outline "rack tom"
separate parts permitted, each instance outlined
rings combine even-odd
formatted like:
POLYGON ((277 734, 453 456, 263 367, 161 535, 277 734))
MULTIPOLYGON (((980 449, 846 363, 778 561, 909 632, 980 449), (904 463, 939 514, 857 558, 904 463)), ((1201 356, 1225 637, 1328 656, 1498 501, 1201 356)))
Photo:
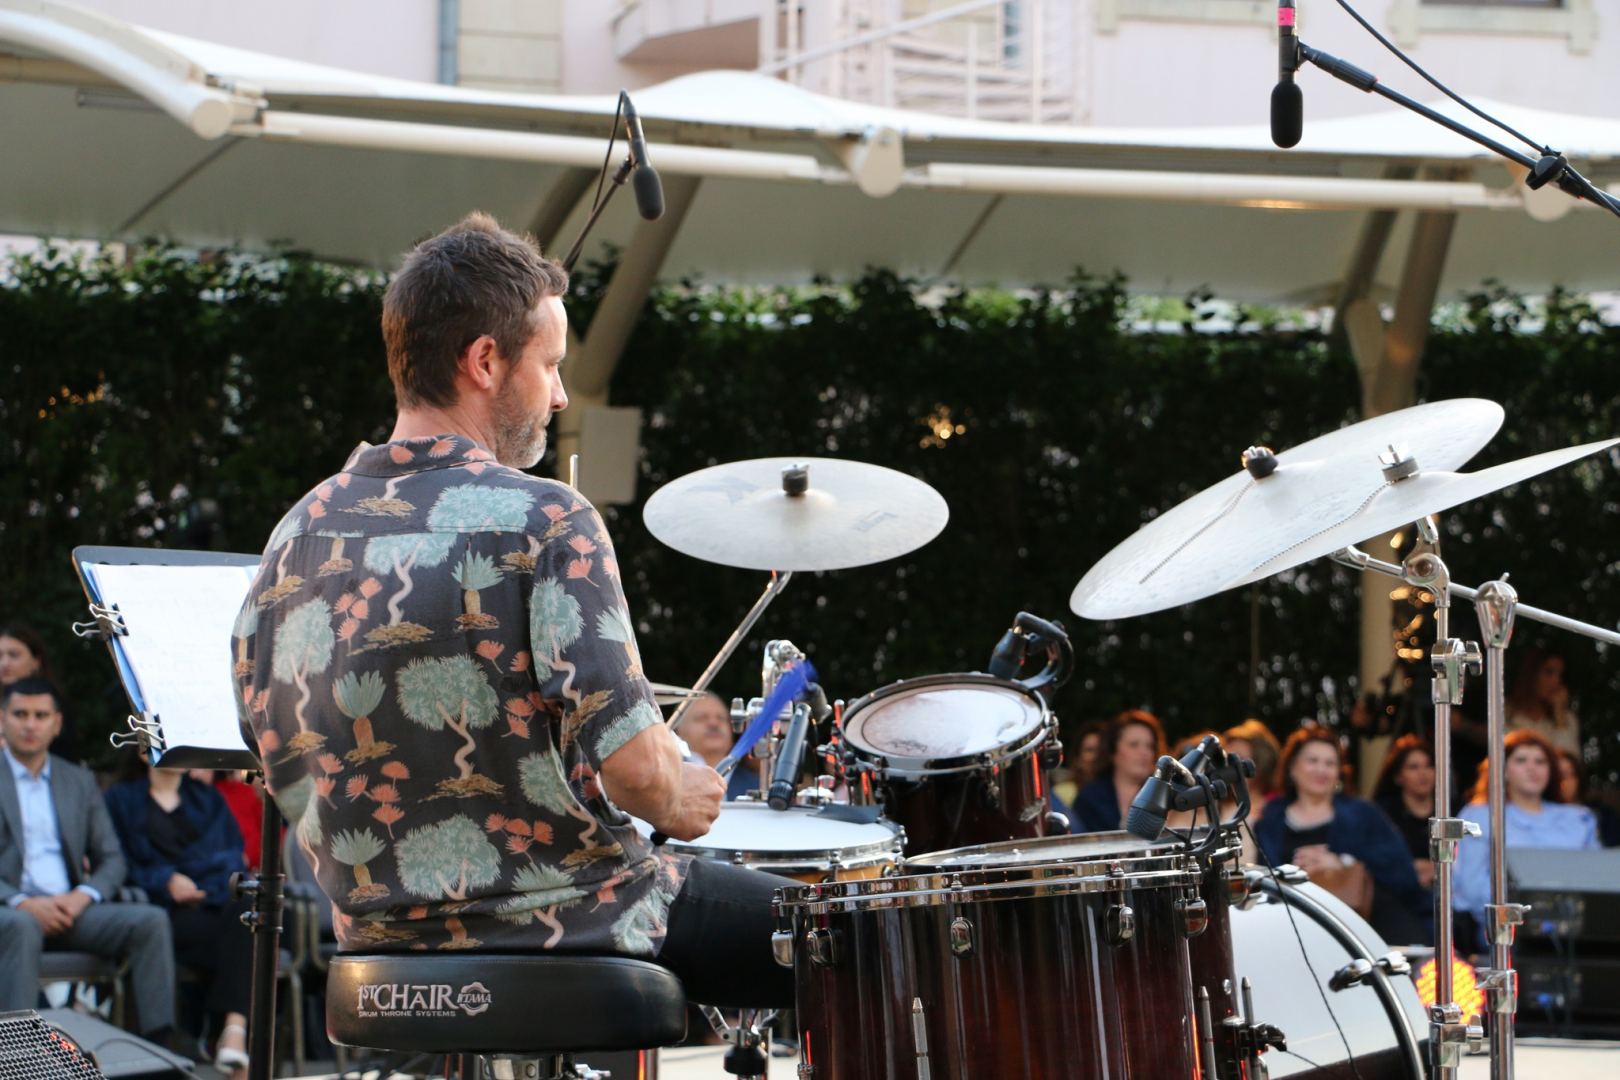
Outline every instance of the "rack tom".
POLYGON ((886 816, 905 827, 907 849, 914 852, 1045 835, 1049 806, 1041 750, 1055 743, 1055 719, 1040 695, 1018 683, 980 673, 938 675, 899 681, 851 702, 843 716, 843 735, 852 775, 851 790, 856 801, 881 801, 886 816))
POLYGON ((1185 920, 1199 883, 1197 866, 1179 847, 1110 834, 1098 837, 1053 837, 934 853, 909 860, 899 876, 785 888, 778 895, 777 959, 795 967, 801 1074, 811 1080, 888 1080, 893 1077, 930 1076, 936 1080, 1194 1077, 1197 1069, 1185 920))

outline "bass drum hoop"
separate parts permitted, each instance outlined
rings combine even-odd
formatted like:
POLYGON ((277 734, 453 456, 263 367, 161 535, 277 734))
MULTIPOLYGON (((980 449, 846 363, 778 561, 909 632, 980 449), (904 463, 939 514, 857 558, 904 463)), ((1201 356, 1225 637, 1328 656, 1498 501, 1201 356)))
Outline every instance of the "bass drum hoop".
POLYGON ((1315 920, 1354 958, 1363 959, 1374 965, 1368 982, 1378 995, 1406 1058, 1411 1076, 1419 1080, 1428 1076, 1423 1045, 1412 1027, 1412 1018, 1402 1003, 1389 975, 1376 965, 1378 960, 1354 931, 1329 905, 1322 902, 1311 890, 1321 891, 1315 885, 1304 888, 1283 883, 1270 874, 1259 878, 1258 889, 1284 905, 1291 904, 1315 920))
POLYGON ((785 887, 779 890, 779 909, 784 913, 800 911, 808 915, 896 908, 927 907, 985 901, 1040 898, 1064 895, 1122 893, 1143 888, 1197 889, 1202 873, 1190 856, 1169 854, 1130 860, 1106 860, 1087 862, 1053 862, 912 875, 903 874, 871 879, 785 887))
POLYGON ((976 771, 1014 759, 1036 749, 1050 737, 1055 724, 1050 709, 1038 693, 1019 683, 983 673, 974 672, 933 675, 901 680, 876 689, 850 703, 846 708, 842 732, 845 743, 858 758, 877 764, 880 778, 915 780, 976 771), (1034 704, 1040 716, 1033 728, 997 746, 970 754, 937 758, 900 756, 881 751, 861 741, 851 726, 862 710, 902 692, 954 686, 975 686, 1014 690, 1034 704))
MULTIPOLYGON (((882 826, 890 833, 889 837, 841 847, 764 850, 752 847, 726 847, 704 846, 702 836, 691 842, 669 841, 666 845, 667 850, 713 861, 726 862, 754 869, 785 875, 856 870, 898 862, 902 855, 904 832, 888 820, 880 819, 869 824, 882 826)), ((765 803, 729 802, 722 805, 722 812, 759 812, 797 814, 809 817, 816 813, 808 808, 790 807, 784 811, 774 811, 765 803)))

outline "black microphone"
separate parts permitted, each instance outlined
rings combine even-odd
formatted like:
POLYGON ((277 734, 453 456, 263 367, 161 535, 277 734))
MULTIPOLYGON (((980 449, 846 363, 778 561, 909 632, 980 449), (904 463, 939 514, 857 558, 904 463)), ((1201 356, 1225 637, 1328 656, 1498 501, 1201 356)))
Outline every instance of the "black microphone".
POLYGON ((1272 140, 1280 148, 1291 148, 1299 142, 1302 134, 1303 112, 1302 93, 1294 78, 1301 62, 1298 40, 1295 30, 1295 0, 1278 0, 1277 22, 1279 33, 1279 80, 1272 92, 1270 103, 1270 119, 1272 140))
POLYGON ((767 794, 767 802, 771 809, 783 812, 791 806, 797 787, 797 778, 801 765, 812 709, 810 705, 801 704, 795 707, 782 741, 778 748, 778 755, 767 794))
POLYGON ((1167 754, 1159 759, 1155 773, 1149 777, 1130 804, 1125 823, 1126 830, 1134 836, 1150 841, 1159 839, 1167 821, 1175 792, 1172 776, 1185 770, 1183 765, 1167 754))
POLYGON ((1002 679, 1011 680, 1016 678, 1025 660, 1029 642, 1015 620, 1014 625, 1006 631, 994 648, 986 669, 988 674, 1002 679))
POLYGON ((660 179, 648 160, 646 143, 639 116, 627 93, 621 91, 621 99, 635 170, 631 180, 639 214, 645 220, 658 220, 664 213, 664 200, 660 179))

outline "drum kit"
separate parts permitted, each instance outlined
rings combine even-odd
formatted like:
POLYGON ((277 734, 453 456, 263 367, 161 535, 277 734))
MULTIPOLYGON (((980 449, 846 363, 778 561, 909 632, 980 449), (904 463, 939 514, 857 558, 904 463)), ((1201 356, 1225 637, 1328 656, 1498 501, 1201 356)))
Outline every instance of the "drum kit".
MULTIPOLYGON (((1507 901, 1502 851, 1502 662, 1516 615, 1620 644, 1617 633, 1521 604, 1504 578, 1475 590, 1449 581, 1432 515, 1619 444, 1607 439, 1469 473, 1455 472, 1496 433, 1504 413, 1492 402, 1463 399, 1426 404, 1355 424, 1278 454, 1258 445, 1241 453, 1242 470, 1153 519, 1089 569, 1072 592, 1071 609, 1085 619, 1117 619, 1187 604, 1323 557, 1420 586, 1436 596, 1436 768, 1449 769, 1450 709, 1460 703, 1465 676, 1488 661, 1493 897, 1485 919, 1493 950, 1483 1031, 1452 1002, 1450 965, 1436 963, 1437 1003, 1423 1008, 1403 954, 1391 950, 1359 916, 1293 867, 1242 866, 1240 837, 1253 767, 1209 739, 1180 760, 1163 758, 1126 819, 1130 831, 1073 836, 1050 800, 1050 774, 1062 759, 1052 698, 1074 666, 1062 625, 1020 612, 981 672, 926 674, 831 703, 813 681, 758 746, 760 787, 726 806, 708 835, 669 848, 777 873, 775 957, 794 971, 799 1080, 1139 1077, 1250 1080, 1263 1076, 1454 1078, 1463 1048, 1490 1040, 1493 1079, 1511 1077, 1516 983, 1509 950, 1524 909, 1507 901), (1423 545, 1399 567, 1376 560, 1353 545, 1416 522, 1423 545), (1449 636, 1452 598, 1474 599, 1488 649, 1449 636), (1208 825, 1182 833, 1161 831, 1168 808, 1203 808, 1208 825), (1031 654, 1047 662, 1037 675, 1019 677, 1031 654)), ((773 458, 718 465, 670 482, 646 503, 645 523, 659 541, 698 559, 771 574, 759 600, 691 688, 660 687, 674 729, 795 572, 851 569, 902 555, 936 538, 949 518, 944 500, 924 482, 888 469, 842 460, 773 458)), ((1451 869, 1463 830, 1441 783, 1432 830, 1437 956, 1451 955, 1451 869)), ((749 728, 804 652, 780 638, 765 647, 761 696, 731 703, 734 730, 749 728)), ((763 1012, 730 1025, 707 1013, 734 1045, 725 1068, 738 1075, 764 1075, 763 1012)))

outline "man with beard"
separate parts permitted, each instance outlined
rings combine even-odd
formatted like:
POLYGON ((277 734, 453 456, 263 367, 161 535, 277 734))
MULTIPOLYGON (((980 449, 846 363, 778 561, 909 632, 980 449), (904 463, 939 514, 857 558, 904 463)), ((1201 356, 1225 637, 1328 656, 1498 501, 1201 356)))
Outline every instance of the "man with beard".
POLYGON ((693 1000, 716 1005, 791 1004, 791 976, 770 958, 771 897, 777 878, 654 851, 616 806, 683 840, 702 836, 717 816, 725 784, 706 763, 683 763, 644 675, 611 541, 597 512, 569 486, 521 473, 540 461, 550 415, 568 405, 560 372, 567 341, 566 272, 532 243, 475 213, 412 251, 385 293, 382 324, 399 416, 387 444, 359 446, 340 472, 319 484, 294 507, 272 534, 233 638, 243 726, 267 766, 269 785, 334 902, 338 943, 346 952, 420 948, 607 952, 658 960, 681 975, 693 1000))

